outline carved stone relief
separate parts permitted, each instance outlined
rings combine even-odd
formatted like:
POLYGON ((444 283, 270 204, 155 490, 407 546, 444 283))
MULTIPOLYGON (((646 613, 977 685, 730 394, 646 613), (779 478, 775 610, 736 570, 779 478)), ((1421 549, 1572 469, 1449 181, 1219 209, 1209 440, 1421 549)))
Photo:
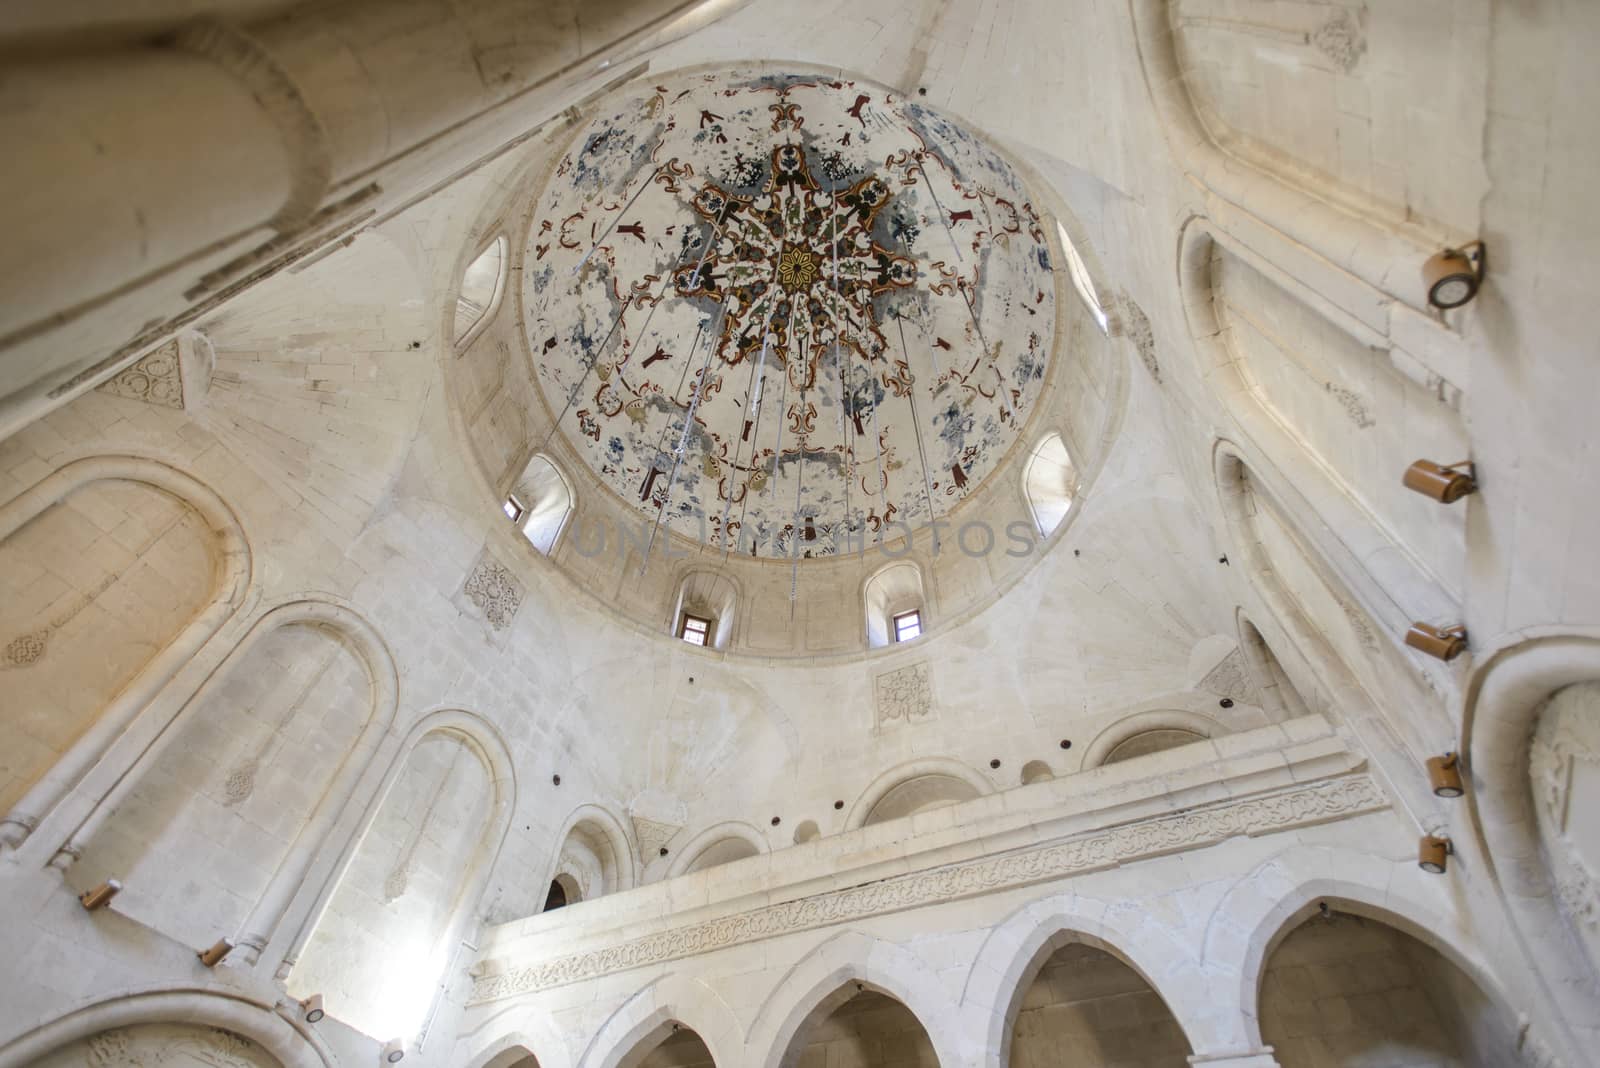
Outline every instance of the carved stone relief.
POLYGON ((1126 317, 1126 334, 1135 347, 1141 361, 1153 379, 1159 384, 1162 380, 1161 371, 1155 352, 1155 343, 1151 323, 1139 305, 1124 293, 1121 303, 1126 317))
POLYGON ((146 1024, 101 1032, 53 1054, 42 1063, 53 1068, 57 1065, 85 1064, 90 1068, 165 1068, 170 1065, 202 1064, 214 1068, 265 1068, 278 1065, 277 1061, 249 1039, 224 1029, 176 1024, 146 1024))
POLYGON ((1600 791, 1600 681, 1570 686, 1551 697, 1538 717, 1529 751, 1530 790, 1556 902, 1591 959, 1600 965, 1600 884, 1594 873, 1600 862, 1600 836, 1588 820, 1573 816, 1594 811, 1600 791))
POLYGON ((682 828, 678 826, 635 815, 631 817, 636 834, 641 862, 647 864, 660 856, 660 851, 682 828))
POLYGON ((874 680, 877 713, 876 726, 880 728, 923 721, 933 717, 931 686, 928 665, 922 662, 879 675, 874 680))
POLYGON ((1259 706, 1263 702, 1251 678, 1241 650, 1236 647, 1214 667, 1199 683, 1199 688, 1222 697, 1227 697, 1237 702, 1259 706))
POLYGON ((485 552, 469 574, 463 588, 464 596, 482 612, 483 616, 496 631, 503 630, 511 624, 520 606, 523 596, 522 586, 510 571, 485 552))
POLYGON ((159 406, 181 410, 185 408, 179 342, 176 337, 137 360, 133 364, 97 387, 98 391, 159 406))
POLYGON ((1351 72, 1359 62, 1366 49, 1365 35, 1358 21, 1349 9, 1337 8, 1328 20, 1311 33, 1311 44, 1319 52, 1346 73, 1351 72))
POLYGON ((1327 392, 1336 399, 1358 429, 1366 429, 1376 425, 1376 421, 1370 414, 1362 397, 1354 391, 1328 382, 1324 387, 1327 392))

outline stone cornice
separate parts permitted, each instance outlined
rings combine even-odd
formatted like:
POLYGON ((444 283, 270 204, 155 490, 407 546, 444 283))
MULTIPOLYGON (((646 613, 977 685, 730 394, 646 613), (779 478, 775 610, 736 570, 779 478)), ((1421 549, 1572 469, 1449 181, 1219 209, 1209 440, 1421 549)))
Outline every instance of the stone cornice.
POLYGON ((1388 807, 1387 796, 1368 775, 1354 774, 1238 800, 1230 800, 1105 828, 1043 845, 932 868, 676 926, 477 978, 468 1004, 481 1004, 768 938, 1057 879, 1164 854, 1208 846, 1239 835, 1258 835, 1351 816, 1388 807))

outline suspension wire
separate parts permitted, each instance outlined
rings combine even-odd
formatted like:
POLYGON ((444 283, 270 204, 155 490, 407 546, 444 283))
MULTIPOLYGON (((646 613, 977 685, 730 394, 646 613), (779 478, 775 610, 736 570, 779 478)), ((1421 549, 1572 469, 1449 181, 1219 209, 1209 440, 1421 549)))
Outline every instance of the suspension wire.
POLYGON ((602 352, 621 324, 624 314, 632 302, 634 296, 630 295, 619 309, 609 331, 601 343, 593 348, 586 363, 584 373, 577 382, 568 392, 568 398, 562 411, 552 423, 541 445, 541 451, 546 447, 577 399, 581 394, 602 352))
POLYGON ((785 371, 783 384, 780 394, 780 407, 778 427, 771 473, 768 484, 762 495, 769 498, 775 485, 779 462, 781 458, 783 430, 787 415, 786 399, 793 357, 791 353, 785 362, 785 371))
MULTIPOLYGON (((791 555, 790 621, 793 621, 797 596, 798 565, 802 535, 799 510, 803 485, 806 456, 805 434, 802 429, 800 433, 800 454, 796 496, 793 518, 793 539, 791 555)), ((806 392, 803 388, 801 397, 802 427, 804 426, 804 415, 806 404, 806 392)))
POLYGON ((1005 385, 1004 379, 993 359, 974 308, 965 288, 958 284, 957 288, 963 298, 983 350, 983 356, 991 358, 991 366, 995 371, 997 379, 1000 383, 999 398, 1006 415, 1015 423, 1016 417, 1009 399, 1009 391, 1005 385))
POLYGON ((708 340, 706 357, 689 406, 685 414, 681 434, 675 450, 675 459, 669 478, 666 496, 657 516, 640 570, 641 576, 645 573, 653 545, 665 515, 669 510, 678 472, 698 404, 703 395, 712 356, 716 350, 727 308, 724 301, 719 316, 717 326, 708 340))
MULTIPOLYGON (((907 392, 911 407, 913 422, 924 480, 929 524, 935 520, 931 482, 923 441, 922 430, 915 402, 915 377, 913 376, 907 392)), ((909 352, 906 346, 903 322, 903 318, 897 311, 896 319, 904 354, 909 368, 909 352)))
MULTIPOLYGON (((762 328, 763 344, 759 360, 752 365, 750 382, 747 386, 747 402, 745 419, 753 412, 759 414, 757 407, 760 386, 769 344, 768 328, 779 301, 774 296, 762 328)), ((744 422, 741 418, 734 456, 729 476, 729 493, 722 518, 722 533, 725 549, 725 560, 731 547, 727 526, 733 500, 733 482, 738 473, 738 461, 742 451, 744 422)), ((747 481, 744 500, 747 504, 749 490, 747 481)))
POLYGON ((597 250, 619 225, 622 218, 642 194, 653 182, 662 169, 662 165, 658 165, 647 179, 618 212, 604 233, 594 243, 589 251, 572 271, 572 275, 577 275, 588 262, 597 250))
POLYGON ((925 163, 918 167, 918 173, 934 202, 942 224, 949 239, 958 262, 964 262, 959 245, 955 238, 947 216, 927 175, 925 163))

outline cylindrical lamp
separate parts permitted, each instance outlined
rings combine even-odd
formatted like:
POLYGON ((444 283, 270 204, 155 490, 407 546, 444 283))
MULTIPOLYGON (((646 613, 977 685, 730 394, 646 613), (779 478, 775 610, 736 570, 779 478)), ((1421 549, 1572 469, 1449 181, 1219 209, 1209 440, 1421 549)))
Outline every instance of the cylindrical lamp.
POLYGON ((1426 763, 1431 786, 1434 794, 1443 797, 1460 797, 1464 792, 1462 780, 1459 769, 1459 758, 1457 753, 1449 752, 1442 755, 1429 758, 1426 763))
POLYGON ((1439 502, 1449 504, 1477 490, 1472 464, 1468 463, 1447 466, 1428 460, 1417 460, 1409 466, 1403 476, 1403 483, 1405 487, 1439 502))
POLYGON ((1414 622, 1405 635, 1405 645, 1444 661, 1452 660, 1467 649, 1467 633, 1465 627, 1458 624, 1442 628, 1427 623, 1414 622))
POLYGON ((1443 874, 1446 870, 1451 846, 1449 838, 1433 835, 1424 835, 1419 842, 1418 864, 1421 869, 1432 874, 1443 874))

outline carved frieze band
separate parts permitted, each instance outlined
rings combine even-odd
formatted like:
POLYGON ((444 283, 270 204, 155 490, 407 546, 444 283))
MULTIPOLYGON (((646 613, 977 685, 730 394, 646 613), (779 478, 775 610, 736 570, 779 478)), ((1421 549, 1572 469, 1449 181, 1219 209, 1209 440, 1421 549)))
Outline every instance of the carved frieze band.
POLYGON ((1357 775, 1310 784, 1269 795, 1211 805, 1106 829, 1047 845, 902 875, 654 933, 595 950, 580 951, 537 964, 477 978, 470 1003, 488 1002, 772 937, 1112 867, 1138 859, 1210 845, 1238 835, 1257 835, 1387 808, 1388 799, 1368 775, 1357 775))

